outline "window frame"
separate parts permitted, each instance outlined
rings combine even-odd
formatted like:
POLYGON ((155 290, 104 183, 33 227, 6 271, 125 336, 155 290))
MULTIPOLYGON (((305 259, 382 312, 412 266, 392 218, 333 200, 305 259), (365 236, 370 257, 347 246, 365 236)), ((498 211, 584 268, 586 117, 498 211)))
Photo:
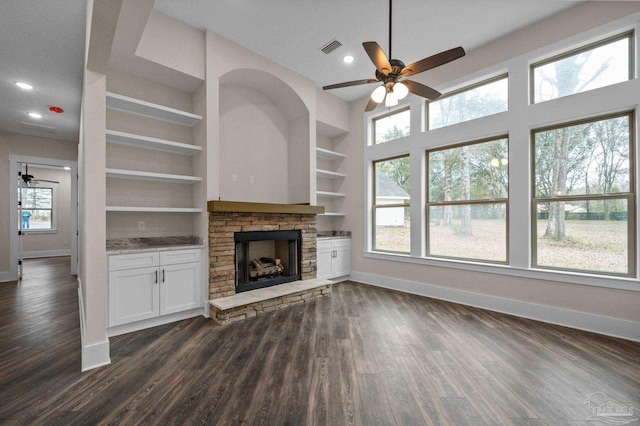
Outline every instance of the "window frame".
POLYGON ((636 115, 634 109, 622 112, 595 116, 583 119, 559 123, 552 125, 531 129, 530 136, 530 166, 531 200, 530 221, 531 227, 530 231, 531 245, 531 268, 539 270, 547 270, 612 277, 635 278, 637 273, 636 268, 636 252, 637 248, 636 233, 637 221, 635 208, 636 198, 636 177, 635 162, 636 154, 635 125, 636 115), (541 197, 536 197, 536 178, 535 135, 537 133, 590 123, 623 117, 628 117, 629 123, 629 191, 625 192, 594 194, 581 194, 557 196, 552 195, 541 197), (537 207, 540 203, 619 200, 621 199, 627 200, 627 260, 628 270, 626 274, 606 271, 566 268, 554 266, 538 265, 537 207))
MULTIPOLYGON (((572 56, 586 52, 627 38, 629 39, 628 52, 628 68, 627 81, 634 79, 635 75, 635 33, 633 29, 621 33, 592 42, 576 48, 571 49, 559 54, 531 63, 529 67, 529 104, 534 106, 542 103, 559 99, 559 97, 537 102, 535 100, 535 69, 542 66, 568 58, 572 56)), ((585 91, 575 93, 571 95, 564 96, 562 98, 586 92, 596 89, 590 89, 585 91)), ((607 84, 605 87, 611 86, 607 84)))
MULTIPOLYGON (((57 184, 48 182, 45 184, 38 184, 38 186, 28 187, 30 186, 21 186, 19 191, 30 190, 48 189, 51 190, 51 208, 31 208, 25 207, 25 202, 21 201, 21 205, 18 210, 20 214, 23 211, 33 211, 37 210, 42 211, 51 211, 51 228, 22 228, 22 218, 19 216, 20 225, 22 232, 31 234, 38 233, 57 233, 57 184)), ((20 200, 24 200, 21 192, 20 196, 20 200)))
POLYGON ((430 117, 429 108, 431 104, 462 93, 505 79, 507 80, 507 86, 509 86, 509 73, 505 72, 479 81, 442 94, 441 96, 434 100, 425 100, 425 125, 426 131, 439 129, 452 126, 474 120, 510 111, 509 110, 509 95, 507 91, 507 107, 506 111, 501 111, 483 116, 470 119, 451 124, 444 126, 433 128, 430 127, 430 117))
POLYGON ((372 211, 371 216, 371 245, 372 243, 371 250, 377 253, 384 253, 404 255, 410 255, 411 251, 411 235, 409 235, 409 251, 385 250, 376 248, 376 214, 378 209, 391 208, 407 208, 411 209, 411 199, 409 196, 409 203, 383 204, 379 205, 375 203, 377 198, 376 193, 377 190, 376 185, 377 180, 376 177, 376 163, 394 160, 403 158, 407 158, 410 162, 410 154, 407 153, 389 157, 373 160, 371 163, 373 180, 372 178, 372 202, 371 207, 372 211))
POLYGON ((429 258, 446 259, 485 263, 501 265, 509 265, 510 242, 509 233, 510 228, 509 223, 509 200, 510 186, 509 182, 510 166, 510 162, 508 163, 507 176, 507 193, 506 198, 492 198, 484 199, 443 201, 431 202, 429 197, 430 191, 430 173, 429 154, 435 152, 443 151, 505 139, 507 140, 507 158, 509 158, 510 147, 508 134, 504 134, 448 145, 426 150, 425 155, 425 228, 424 232, 425 244, 425 256, 429 258), (438 207, 468 205, 470 206, 479 205, 497 205, 500 204, 505 204, 505 244, 505 260, 501 261, 434 254, 430 254, 430 234, 429 223, 430 225, 429 211, 430 207, 438 207))
MULTIPOLYGON (((372 136, 370 145, 373 146, 391 142, 402 138, 398 138, 383 142, 377 143, 376 140, 376 121, 384 119, 390 117, 394 115, 400 114, 406 111, 411 111, 410 105, 405 105, 401 107, 371 118, 371 122, 372 128, 371 132, 372 136)), ((409 135, 403 136, 407 137, 411 135, 411 126, 409 130, 409 135)))

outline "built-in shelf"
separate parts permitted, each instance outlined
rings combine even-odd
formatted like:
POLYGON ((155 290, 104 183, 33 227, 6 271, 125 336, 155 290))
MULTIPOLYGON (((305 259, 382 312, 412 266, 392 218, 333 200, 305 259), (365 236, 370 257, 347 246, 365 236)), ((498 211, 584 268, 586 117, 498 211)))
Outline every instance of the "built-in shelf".
POLYGON ((319 197, 336 198, 345 197, 346 195, 342 193, 333 192, 325 191, 316 191, 316 195, 319 197))
POLYGON ((202 213, 203 210, 200 208, 180 208, 158 207, 140 207, 118 206, 107 206, 106 209, 107 212, 146 212, 169 213, 202 213))
POLYGON ((317 169, 316 172, 317 177, 321 178, 332 179, 344 178, 346 175, 341 173, 325 170, 317 169))
POLYGON ((345 157, 347 156, 343 154, 338 152, 318 147, 316 147, 316 155, 319 157, 332 160, 347 158, 345 157))
POLYGON ((185 155, 193 155, 202 152, 202 148, 198 146, 194 145, 176 142, 155 138, 128 133, 112 130, 106 130, 106 141, 110 143, 125 145, 138 148, 142 148, 185 155))
POLYGON ((320 216, 337 217, 341 217, 345 216, 345 213, 337 212, 325 212, 325 213, 318 215, 320 216))
POLYGON ((107 108, 121 111, 152 118, 177 124, 187 126, 191 126, 203 119, 202 116, 179 110, 141 100, 110 92, 106 92, 106 104, 107 108))
POLYGON ((143 180, 158 181, 170 183, 174 183, 191 184, 203 181, 201 177, 178 175, 159 173, 155 173, 138 171, 115 169, 106 169, 106 178, 117 178, 124 179, 143 180))

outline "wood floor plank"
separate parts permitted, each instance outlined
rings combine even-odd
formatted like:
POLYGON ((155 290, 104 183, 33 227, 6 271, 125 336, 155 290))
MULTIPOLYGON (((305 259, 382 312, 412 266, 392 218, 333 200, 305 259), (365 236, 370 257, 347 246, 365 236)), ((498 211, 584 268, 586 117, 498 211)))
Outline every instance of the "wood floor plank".
POLYGON ((586 424, 591 411, 583 402, 592 392, 600 392, 619 403, 640 412, 640 344, 437 300, 349 282, 334 285, 333 295, 222 327, 201 317, 110 338, 112 365, 80 373, 80 339, 76 277, 69 275, 69 258, 25 260, 25 278, 20 282, 0 283, 0 424, 31 424, 247 424, 320 425, 419 424, 450 425, 487 424, 540 425, 586 424))

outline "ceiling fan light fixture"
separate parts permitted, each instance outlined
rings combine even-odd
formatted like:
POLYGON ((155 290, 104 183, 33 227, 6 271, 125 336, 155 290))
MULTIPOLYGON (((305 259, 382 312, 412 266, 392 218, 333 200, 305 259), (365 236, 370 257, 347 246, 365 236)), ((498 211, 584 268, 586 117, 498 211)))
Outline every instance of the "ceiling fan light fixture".
POLYGON ((393 92, 398 100, 402 100, 403 99, 407 96, 409 92, 408 87, 404 84, 400 82, 397 82, 393 87, 393 92))
POLYGON ((385 99, 385 107, 390 107, 398 105, 398 99, 394 92, 391 89, 387 94, 386 98, 385 99))
POLYGON ((381 103, 385 98, 387 91, 385 86, 379 86, 372 92, 371 97, 371 98, 374 102, 378 103, 381 103))

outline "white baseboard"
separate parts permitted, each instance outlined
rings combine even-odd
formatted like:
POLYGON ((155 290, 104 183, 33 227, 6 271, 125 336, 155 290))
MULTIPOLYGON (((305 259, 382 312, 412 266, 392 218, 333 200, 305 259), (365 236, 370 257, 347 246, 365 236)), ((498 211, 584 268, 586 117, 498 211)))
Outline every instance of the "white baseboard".
POLYGON ((85 344, 85 320, 82 289, 80 278, 78 276, 78 292, 79 302, 80 324, 82 350, 81 355, 81 371, 83 372, 103 366, 111 364, 109 343, 108 339, 102 342, 90 344, 85 344))
POLYGON ((42 258, 49 257, 70 256, 71 252, 68 248, 63 250, 51 250, 37 251, 23 252, 23 259, 42 258))
POLYGON ((205 312, 206 308, 197 308, 168 315, 161 316, 149 319, 107 328, 107 333, 108 337, 116 336, 149 328, 167 324, 178 321, 199 316, 205 316, 205 312))
POLYGON ((457 303, 544 322, 633 341, 640 342, 640 322, 608 317, 555 307, 471 292, 437 286, 425 283, 416 282, 352 271, 350 276, 350 280, 362 283, 428 297, 457 303))
POLYGON ((7 272, 0 272, 0 283, 3 282, 15 281, 10 271, 5 271, 7 272))

